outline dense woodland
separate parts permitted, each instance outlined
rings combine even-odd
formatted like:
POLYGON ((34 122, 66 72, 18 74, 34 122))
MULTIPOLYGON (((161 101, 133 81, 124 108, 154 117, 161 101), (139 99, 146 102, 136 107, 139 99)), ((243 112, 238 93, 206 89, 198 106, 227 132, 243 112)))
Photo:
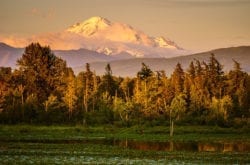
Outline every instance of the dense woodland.
POLYGON ((180 63, 177 64, 172 74, 168 77, 164 71, 152 71, 146 64, 142 63, 141 70, 139 70, 136 77, 116 77, 112 75, 112 68, 108 63, 105 69, 106 71, 103 76, 96 75, 91 69, 90 64, 86 64, 86 69, 77 75, 74 74, 71 68, 67 67, 66 61, 56 57, 48 46, 43 47, 38 43, 33 43, 26 47, 23 55, 17 62, 18 69, 14 70, 10 68, 4 67, 0 67, 0 122, 7 124, 29 123, 32 124, 75 124, 92 125, 109 124, 119 126, 144 125, 166 125, 173 121, 180 124, 217 125, 226 127, 249 125, 250 103, 250 76, 242 70, 238 62, 234 60, 234 65, 228 73, 223 72, 223 67, 213 54, 207 62, 199 61, 194 59, 190 64, 188 69, 184 71, 180 63))

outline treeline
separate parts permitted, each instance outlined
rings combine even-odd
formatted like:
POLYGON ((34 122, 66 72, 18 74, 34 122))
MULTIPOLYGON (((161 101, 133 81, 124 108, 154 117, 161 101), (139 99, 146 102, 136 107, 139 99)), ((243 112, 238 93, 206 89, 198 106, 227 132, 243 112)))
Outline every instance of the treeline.
POLYGON ((239 63, 235 61, 231 71, 227 73, 223 73, 223 67, 212 53, 208 62, 203 62, 196 60, 190 63, 189 67, 185 72, 182 68, 179 62, 171 76, 167 77, 164 71, 159 71, 153 72, 146 64, 142 63, 142 67, 135 78, 127 78, 113 76, 111 66, 107 63, 105 75, 101 76, 96 75, 89 64, 86 64, 86 70, 81 72, 76 77, 71 68, 68 67, 65 61, 55 56, 48 46, 43 47, 38 43, 33 43, 26 47, 25 51, 21 58, 17 61, 18 69, 14 70, 4 67, 0 67, 0 118, 1 123, 12 124, 22 123, 43 124, 83 124, 88 125, 109 124, 113 124, 121 126, 128 126, 140 124, 155 125, 167 125, 170 121, 174 121, 184 124, 198 124, 203 125, 207 124, 225 126, 240 125, 240 126, 249 124, 250 104, 250 76, 242 70, 239 63))

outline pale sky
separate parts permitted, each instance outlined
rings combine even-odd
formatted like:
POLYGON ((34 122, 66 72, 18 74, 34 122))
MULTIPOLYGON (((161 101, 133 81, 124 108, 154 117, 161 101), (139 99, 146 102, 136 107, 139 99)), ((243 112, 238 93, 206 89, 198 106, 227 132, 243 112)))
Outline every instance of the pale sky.
POLYGON ((175 41, 178 45, 186 49, 197 51, 209 50, 222 47, 227 47, 245 45, 250 45, 250 0, 122 0, 34 0, 0 0, 0 35, 5 36, 19 36, 26 37, 39 34, 62 31, 77 22, 81 22, 93 16, 101 16, 113 21, 125 23, 130 25, 142 31, 151 36, 163 36, 175 41))

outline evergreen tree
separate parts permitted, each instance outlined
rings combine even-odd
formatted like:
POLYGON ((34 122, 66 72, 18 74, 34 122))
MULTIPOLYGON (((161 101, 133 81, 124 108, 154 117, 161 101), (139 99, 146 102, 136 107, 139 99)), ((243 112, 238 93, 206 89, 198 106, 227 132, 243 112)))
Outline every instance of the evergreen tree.
POLYGON ((176 66, 176 67, 171 77, 171 82, 174 89, 175 95, 176 96, 182 93, 184 88, 184 72, 182 68, 180 63, 179 62, 176 66))
POLYGON ((142 63, 142 65, 141 69, 137 74, 137 81, 136 88, 137 102, 142 104, 146 111, 148 104, 148 99, 149 95, 148 90, 148 83, 151 76, 152 78, 153 73, 151 69, 144 63, 142 63))
POLYGON ((208 84, 208 76, 207 69, 208 71, 208 66, 204 61, 203 64, 204 67, 202 67, 201 62, 197 60, 195 60, 195 77, 193 81, 189 76, 190 81, 188 82, 191 82, 189 88, 190 91, 189 96, 189 108, 191 112, 192 115, 195 116, 200 117, 203 112, 203 111, 208 109, 211 102, 210 91, 209 93, 208 84))
POLYGON ((87 62, 86 67, 85 78, 84 87, 85 85, 84 90, 84 103, 85 111, 88 112, 89 101, 93 93, 94 88, 93 73, 90 69, 90 66, 87 62))
POLYGON ((208 64, 208 68, 206 70, 208 78, 207 76, 207 79, 206 77, 209 90, 212 97, 215 96, 217 98, 222 98, 225 92, 225 79, 222 65, 221 65, 217 59, 216 59, 214 54, 211 54, 211 56, 208 64))
POLYGON ((142 63, 142 65, 141 70, 137 73, 137 77, 141 79, 141 80, 145 80, 151 76, 152 76, 153 73, 151 69, 144 63, 142 63))
MULTIPOLYGON (((192 60, 187 71, 188 74, 191 80, 195 80, 194 79, 196 76, 196 69, 193 61, 192 60)), ((197 69, 197 74, 201 74, 199 73, 200 71, 199 70, 201 69, 197 69)), ((196 67, 199 68, 199 66, 196 67)))
POLYGON ((103 76, 100 84, 98 88, 98 92, 101 93, 98 95, 103 95, 101 94, 106 93, 107 97, 108 100, 112 101, 112 97, 114 97, 118 91, 119 89, 118 85, 114 79, 112 75, 112 72, 110 64, 107 64, 106 69, 105 67, 106 72, 104 76, 103 76))
POLYGON ((247 73, 243 72, 238 62, 234 60, 234 65, 233 70, 230 71, 228 75, 228 84, 227 93, 232 97, 234 105, 234 112, 230 115, 241 117, 244 113, 244 111, 247 111, 248 104, 247 97, 247 73))
POLYGON ((11 72, 11 68, 9 67, 0 67, 0 112, 4 110, 4 105, 6 102, 5 97, 9 94, 10 90, 10 88, 12 84, 10 84, 11 82, 10 83, 12 73, 11 72))
POLYGON ((125 78, 124 78, 120 85, 120 89, 122 90, 123 96, 126 102, 130 101, 133 95, 134 84, 134 80, 127 77, 125 78))

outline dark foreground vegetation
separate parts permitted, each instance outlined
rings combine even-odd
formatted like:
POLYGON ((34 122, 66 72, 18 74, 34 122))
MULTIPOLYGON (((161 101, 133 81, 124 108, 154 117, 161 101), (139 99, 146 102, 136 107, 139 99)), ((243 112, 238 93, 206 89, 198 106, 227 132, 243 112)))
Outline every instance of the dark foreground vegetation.
POLYGON ((180 63, 177 64, 175 69, 171 76, 167 76, 164 71, 153 71, 143 62, 141 70, 137 72, 137 77, 117 77, 113 76, 111 66, 107 63, 105 75, 101 76, 96 75, 89 64, 86 64, 86 70, 75 76, 71 68, 68 67, 65 61, 55 56, 51 51, 49 47, 43 47, 37 43, 33 43, 26 47, 25 51, 22 57, 17 61, 18 69, 14 70, 10 68, 0 68, 0 122, 4 124, 16 124, 20 123, 35 124, 75 124, 88 126, 107 124, 124 127, 130 127, 134 125, 144 125, 148 126, 167 125, 175 123, 181 125, 216 125, 224 127, 245 128, 249 128, 250 98, 250 76, 242 70, 239 63, 235 61, 231 71, 227 73, 223 73, 223 67, 213 54, 207 63, 200 61, 194 59, 187 70, 183 71, 180 63))

